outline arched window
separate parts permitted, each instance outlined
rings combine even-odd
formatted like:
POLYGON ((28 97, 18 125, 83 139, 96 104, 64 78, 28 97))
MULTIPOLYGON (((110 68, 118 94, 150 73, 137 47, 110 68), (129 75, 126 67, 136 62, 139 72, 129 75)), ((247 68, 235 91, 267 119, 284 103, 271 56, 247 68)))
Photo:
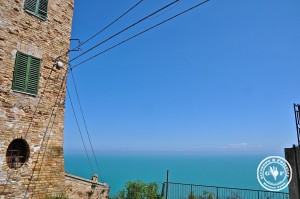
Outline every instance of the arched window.
POLYGON ((6 159, 8 167, 13 169, 17 169, 23 166, 24 163, 28 160, 29 154, 29 147, 27 143, 24 139, 14 139, 9 145, 6 154, 6 159))

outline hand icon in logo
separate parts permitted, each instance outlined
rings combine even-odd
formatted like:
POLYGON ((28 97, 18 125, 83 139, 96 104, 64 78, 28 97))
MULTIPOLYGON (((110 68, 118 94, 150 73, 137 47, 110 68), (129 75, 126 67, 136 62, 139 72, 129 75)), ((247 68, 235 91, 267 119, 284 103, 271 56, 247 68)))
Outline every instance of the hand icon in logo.
POLYGON ((275 181, 279 173, 277 169, 277 167, 273 166, 274 167, 270 167, 270 171, 271 175, 274 177, 275 181))

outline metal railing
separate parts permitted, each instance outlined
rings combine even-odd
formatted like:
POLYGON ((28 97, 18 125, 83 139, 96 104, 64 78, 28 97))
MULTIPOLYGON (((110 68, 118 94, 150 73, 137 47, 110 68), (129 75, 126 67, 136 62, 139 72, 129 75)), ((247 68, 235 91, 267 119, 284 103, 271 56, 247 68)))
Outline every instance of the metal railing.
POLYGON ((221 187, 201 185, 189 184, 178 183, 168 182, 163 183, 162 194, 161 194, 164 199, 289 199, 289 193, 283 192, 276 192, 259 190, 243 189, 235 188, 221 187))

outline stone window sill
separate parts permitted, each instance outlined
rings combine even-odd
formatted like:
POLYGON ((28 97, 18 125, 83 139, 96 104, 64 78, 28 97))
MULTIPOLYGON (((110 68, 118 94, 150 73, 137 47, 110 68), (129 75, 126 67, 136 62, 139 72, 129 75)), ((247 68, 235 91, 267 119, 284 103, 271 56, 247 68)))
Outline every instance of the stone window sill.
POLYGON ((25 9, 24 7, 25 12, 27 12, 27 13, 36 17, 43 21, 44 21, 48 20, 41 17, 35 13, 25 9))
POLYGON ((38 96, 37 95, 37 94, 28 93, 24 91, 14 90, 12 89, 13 92, 24 94, 34 97, 38 96))

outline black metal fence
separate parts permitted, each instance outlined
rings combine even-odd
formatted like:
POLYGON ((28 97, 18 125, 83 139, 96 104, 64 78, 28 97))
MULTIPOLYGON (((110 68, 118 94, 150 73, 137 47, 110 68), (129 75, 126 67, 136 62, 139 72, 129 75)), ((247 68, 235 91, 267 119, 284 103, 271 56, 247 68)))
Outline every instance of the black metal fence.
POLYGON ((257 190, 244 189, 234 188, 222 187, 210 186, 190 184, 177 183, 169 182, 164 182, 162 190, 162 197, 165 199, 289 199, 289 193, 283 192, 277 192, 257 190))

